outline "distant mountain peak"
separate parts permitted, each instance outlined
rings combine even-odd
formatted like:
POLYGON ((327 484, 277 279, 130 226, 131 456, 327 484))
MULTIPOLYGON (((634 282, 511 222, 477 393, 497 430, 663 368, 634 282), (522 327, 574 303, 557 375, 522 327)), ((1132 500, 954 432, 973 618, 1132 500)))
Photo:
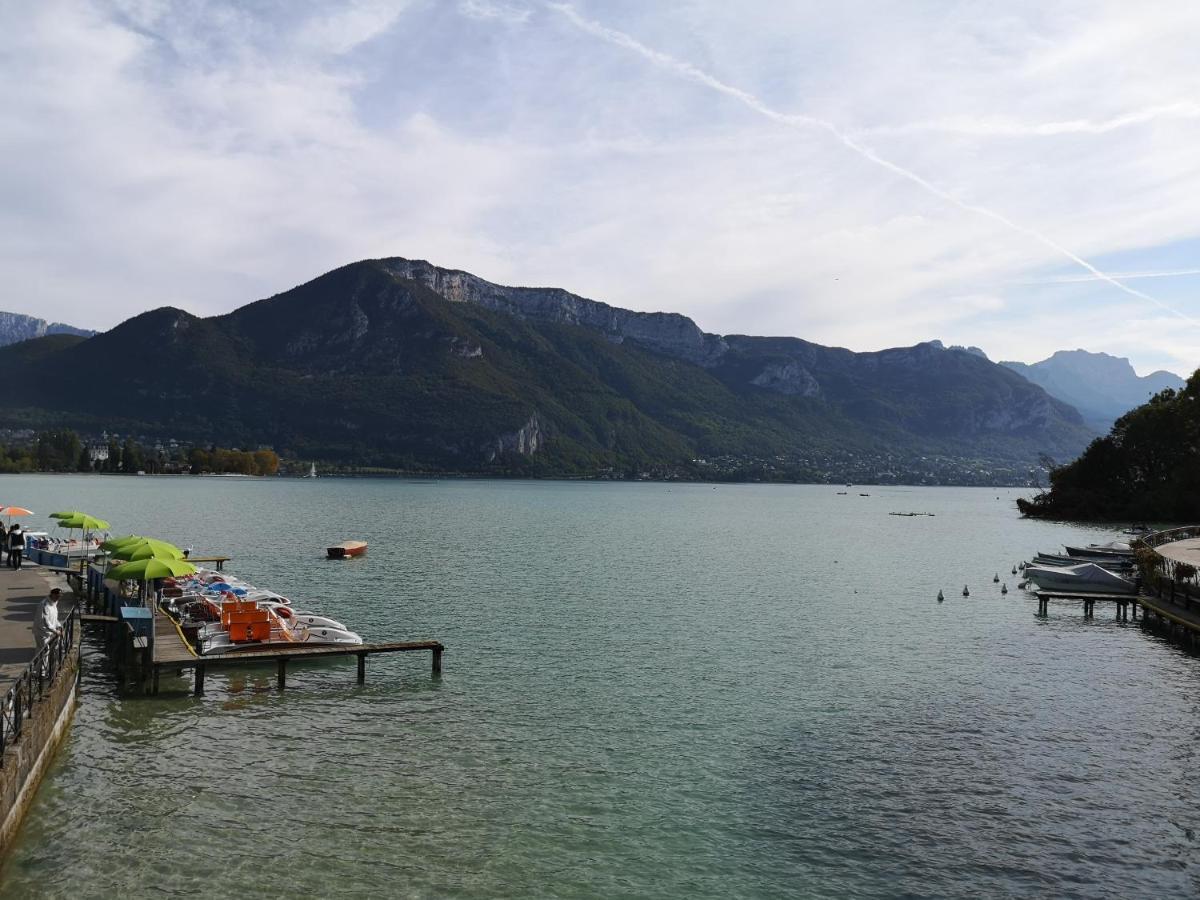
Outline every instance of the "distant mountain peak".
POLYGON ((67 324, 56 322, 50 323, 43 319, 23 314, 0 311, 0 346, 4 346, 22 341, 43 337, 47 335, 62 334, 89 337, 95 334, 94 331, 77 328, 67 324))
POLYGON ((1185 382, 1175 374, 1161 370, 1139 378, 1128 358, 1115 356, 1107 353, 1075 349, 1055 351, 1049 358, 1033 364, 1005 361, 999 364, 1017 372, 1055 397, 1076 407, 1091 426, 1102 433, 1107 431, 1114 421, 1128 411, 1144 403, 1152 396, 1167 388, 1181 389, 1185 382))

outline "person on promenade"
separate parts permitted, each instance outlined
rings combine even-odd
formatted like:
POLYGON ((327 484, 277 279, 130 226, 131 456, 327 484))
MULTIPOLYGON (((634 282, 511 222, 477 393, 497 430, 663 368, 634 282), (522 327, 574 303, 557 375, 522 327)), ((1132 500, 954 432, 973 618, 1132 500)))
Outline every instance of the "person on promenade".
POLYGON ((8 541, 9 529, 1 523, 0 525, 0 562, 4 561, 5 554, 8 552, 8 541))
POLYGON ((25 537, 18 522, 9 534, 8 544, 9 550, 9 566, 14 569, 18 570, 22 568, 22 559, 25 546, 25 537))
MULTIPOLYGON (((33 625, 33 629, 37 650, 41 651, 49 641, 51 636, 62 633, 62 627, 59 617, 57 604, 61 596, 61 588, 53 588, 40 604, 33 625)), ((44 662, 42 671, 46 670, 44 662)))

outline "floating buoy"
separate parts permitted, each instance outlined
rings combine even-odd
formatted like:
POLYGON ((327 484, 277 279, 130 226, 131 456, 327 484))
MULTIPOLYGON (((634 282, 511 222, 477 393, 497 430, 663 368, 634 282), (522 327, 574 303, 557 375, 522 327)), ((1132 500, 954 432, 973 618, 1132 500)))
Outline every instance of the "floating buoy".
POLYGON ((1007 586, 1006 583, 1002 585, 1001 592, 1003 594, 1007 594, 1008 592, 1007 586))
POLYGON ((998 573, 996 573, 993 579, 993 583, 999 583, 1000 579, 998 573))
POLYGON ((1023 581, 1018 584, 1019 589, 1025 589, 1028 583, 1029 582, 1023 581))
POLYGON ((1018 570, 1016 566, 1014 565, 1011 570, 1011 574, 1016 575, 1018 570))
POLYGON ((967 597, 969 596, 969 591, 968 586, 964 585, 962 596, 967 597))
POLYGON ((943 590, 939 590, 937 597, 937 601, 940 603, 944 601, 944 595, 942 591, 943 590))

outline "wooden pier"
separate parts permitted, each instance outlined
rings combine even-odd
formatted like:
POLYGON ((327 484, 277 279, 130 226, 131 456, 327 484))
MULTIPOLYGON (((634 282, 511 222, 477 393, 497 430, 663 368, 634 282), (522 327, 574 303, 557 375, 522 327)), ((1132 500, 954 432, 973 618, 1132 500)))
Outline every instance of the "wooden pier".
POLYGON ((194 556, 188 555, 185 560, 193 564, 206 563, 213 563, 217 571, 223 571, 223 567, 226 562, 230 561, 231 557, 218 555, 210 556, 194 556))
MULTIPOLYGON (((301 642, 260 644, 219 654, 200 656, 183 636, 174 619, 152 605, 140 607, 136 598, 127 598, 142 614, 137 632, 127 617, 126 598, 118 594, 114 583, 103 580, 100 570, 92 570, 85 579, 76 572, 71 584, 73 590, 86 602, 88 610, 80 618, 85 623, 103 626, 106 636, 106 649, 120 673, 132 671, 150 693, 158 694, 160 677, 164 670, 180 673, 191 668, 195 676, 194 693, 202 696, 206 672, 217 668, 275 664, 280 690, 286 686, 286 673, 289 662, 352 656, 357 658, 357 682, 365 683, 366 657, 377 654, 430 651, 432 675, 440 677, 444 645, 437 640, 379 642, 356 644, 309 644, 301 642)), ((197 561, 224 563, 229 556, 192 558, 197 561)))
POLYGON ((332 645, 274 644, 260 650, 247 649, 205 656, 198 655, 183 637, 173 619, 157 610, 154 619, 154 635, 150 665, 150 693, 158 694, 160 674, 165 670, 179 672, 191 668, 194 672, 194 695, 203 696, 205 676, 209 670, 221 667, 276 664, 278 689, 286 687, 287 663, 336 657, 357 656, 357 684, 365 683, 366 656, 388 653, 431 651, 431 671, 434 676, 440 676, 444 645, 437 641, 378 642, 355 645, 332 645))
POLYGON ((1135 594, 1120 594, 1043 591, 1037 591, 1038 604, 1038 615, 1044 616, 1048 614, 1048 605, 1051 600, 1082 601, 1085 619, 1094 617, 1095 602, 1100 601, 1114 602, 1116 606, 1116 621, 1137 621, 1137 608, 1140 602, 1144 605, 1142 598, 1135 594))

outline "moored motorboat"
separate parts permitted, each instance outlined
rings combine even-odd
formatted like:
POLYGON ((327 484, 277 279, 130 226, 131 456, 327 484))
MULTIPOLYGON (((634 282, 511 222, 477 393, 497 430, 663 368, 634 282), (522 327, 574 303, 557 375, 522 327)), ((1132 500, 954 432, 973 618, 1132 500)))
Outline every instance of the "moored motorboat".
POLYGON ((1059 567, 1079 565, 1088 562, 1119 573, 1131 572, 1134 568, 1133 561, 1123 557, 1074 557, 1058 554, 1051 554, 1039 553, 1030 561, 1029 565, 1059 567))
POLYGON ((330 546, 326 549, 329 559, 341 559, 357 557, 365 554, 367 547, 367 543, 363 541, 347 540, 330 546))
POLYGON ((1102 544, 1090 544, 1085 547, 1073 546, 1065 546, 1066 554, 1075 557, 1100 556, 1109 556, 1132 557, 1134 551, 1128 543, 1115 541, 1102 544))
POLYGON ((1073 593, 1132 594, 1137 593, 1138 587, 1135 581, 1112 572, 1096 564, 1086 562, 1075 566, 1026 566, 1025 577, 1046 591, 1073 593))

